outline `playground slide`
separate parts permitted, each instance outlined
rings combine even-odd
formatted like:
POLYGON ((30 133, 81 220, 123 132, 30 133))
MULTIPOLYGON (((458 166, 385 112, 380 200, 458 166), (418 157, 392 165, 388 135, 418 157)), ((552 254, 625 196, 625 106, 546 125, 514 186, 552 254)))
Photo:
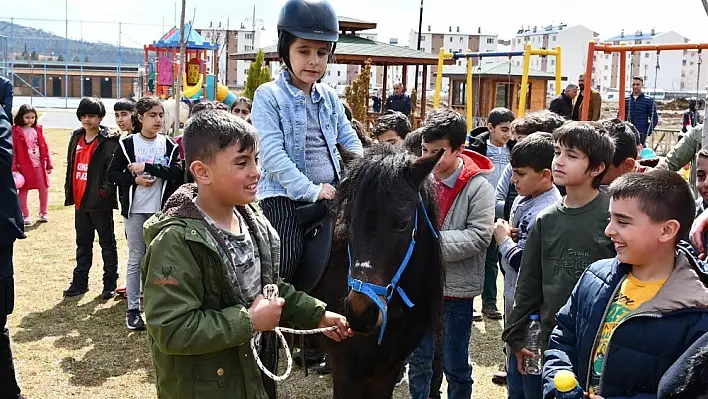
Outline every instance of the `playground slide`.
MULTIPOLYGON (((236 100, 236 96, 225 85, 217 83, 216 86, 216 94, 214 91, 214 87, 215 79, 214 75, 209 74, 207 77, 207 99, 219 101, 229 106, 236 100)), ((202 96, 202 75, 196 85, 188 86, 185 82, 182 94, 187 97, 192 99, 196 99, 202 96)), ((183 81, 186 82, 186 77, 183 81)))

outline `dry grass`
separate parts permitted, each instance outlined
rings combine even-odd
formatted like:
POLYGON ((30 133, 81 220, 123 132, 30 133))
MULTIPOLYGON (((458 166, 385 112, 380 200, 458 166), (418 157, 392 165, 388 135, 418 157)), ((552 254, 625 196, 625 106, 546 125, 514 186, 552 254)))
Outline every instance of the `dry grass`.
MULTIPOLYGON (((155 398, 151 360, 144 333, 129 333, 124 326, 125 302, 121 300, 100 301, 102 265, 98 243, 94 244, 94 266, 91 272, 90 291, 79 299, 63 299, 62 290, 68 287, 75 262, 75 241, 72 207, 63 207, 63 186, 69 131, 49 129, 45 132, 56 169, 55 173, 51 175, 52 185, 50 193, 49 223, 28 227, 27 239, 18 241, 15 248, 16 306, 9 322, 18 376, 25 396, 32 399, 77 397, 84 398, 155 398)), ((487 321, 474 324, 471 354, 474 364, 474 398, 505 398, 505 388, 493 385, 489 379, 503 361, 500 341, 501 323, 497 321, 487 321)), ((279 394, 281 398, 331 398, 331 379, 310 374, 306 379, 300 370, 295 369, 292 376, 281 387, 279 394)), ((116 211, 115 215, 120 264, 125 264, 127 250, 121 216, 116 211)), ((394 398, 407 398, 407 384, 396 389, 394 398)), ((31 201, 30 208, 33 215, 37 212, 36 194, 30 193, 31 201)), ((126 271, 122 265, 121 282, 126 271)))

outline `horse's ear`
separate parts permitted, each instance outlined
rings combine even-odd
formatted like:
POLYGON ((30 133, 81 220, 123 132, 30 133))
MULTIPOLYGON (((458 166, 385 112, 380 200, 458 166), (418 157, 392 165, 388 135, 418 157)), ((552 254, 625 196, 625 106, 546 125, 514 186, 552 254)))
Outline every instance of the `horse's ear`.
POLYGON ((410 170, 410 174, 412 182, 416 185, 421 185, 432 171, 444 154, 445 150, 439 149, 436 153, 423 157, 419 157, 411 166, 410 170))
POLYGON ((360 157, 357 153, 351 152, 347 150, 340 144, 336 144, 338 150, 342 160, 343 165, 347 167, 350 163, 356 159, 360 158, 360 157))

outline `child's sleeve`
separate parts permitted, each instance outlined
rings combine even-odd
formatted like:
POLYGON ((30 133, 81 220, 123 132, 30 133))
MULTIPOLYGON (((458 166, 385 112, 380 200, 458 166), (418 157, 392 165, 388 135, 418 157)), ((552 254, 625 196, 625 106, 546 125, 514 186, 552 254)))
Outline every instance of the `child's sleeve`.
POLYGON ((12 128, 9 122, 9 116, 4 115, 4 113, 0 113, 0 166, 5 170, 9 169, 16 170, 15 162, 15 157, 13 149, 13 140, 12 128))
POLYGON ((507 319, 507 325, 502 334, 502 340, 509 344, 513 354, 524 348, 524 337, 528 319, 531 314, 538 312, 543 301, 542 288, 542 221, 538 219, 529 232, 521 262, 517 283, 513 308, 507 319))
MULTIPOLYGON (((576 375, 578 374, 576 347, 577 340, 576 333, 576 319, 578 304, 578 287, 582 284, 584 279, 581 278, 574 289, 569 299, 556 315, 556 325, 551 334, 548 349, 545 353, 545 360, 542 373, 544 382, 543 391, 545 397, 554 397, 556 392, 553 379, 556 373, 560 370, 568 370, 572 372, 576 375)), ((579 382, 584 386, 584 381, 579 382)))
POLYGON ((256 91, 253 102, 252 121, 259 135, 260 152, 262 167, 275 177, 286 191, 289 198, 298 201, 316 202, 323 186, 311 182, 297 167, 285 150, 285 134, 280 125, 280 119, 275 98, 262 87, 256 91))
POLYGON ((343 104, 341 102, 336 96, 333 96, 333 101, 336 105, 336 112, 338 117, 337 126, 337 142, 343 146, 347 150, 361 156, 363 155, 363 147, 361 142, 346 116, 343 104))
POLYGON ((161 178, 167 181, 178 181, 183 179, 184 173, 179 157, 178 149, 177 145, 173 143, 174 149, 171 155, 165 165, 157 163, 145 163, 145 172, 153 176, 161 178))
POLYGON ((135 176, 127 169, 128 161, 124 153, 121 145, 119 144, 115 149, 115 150, 107 171, 107 180, 120 187, 129 187, 135 183, 135 176))
POLYGON ((504 211, 509 191, 510 182, 511 180, 512 168, 509 162, 505 167, 495 189, 495 216, 499 218, 504 216, 504 211))
POLYGON ((513 269, 518 273, 520 266, 523 254, 524 248, 509 237, 507 237, 501 244, 499 247, 499 250, 505 262, 513 269))
POLYGON ((170 355, 194 355, 205 354, 248 343, 253 333, 253 328, 248 309, 240 304, 219 310, 211 309, 202 309, 202 299, 204 295, 203 277, 198 262, 184 239, 184 226, 168 227, 149 244, 142 268, 142 274, 144 285, 144 305, 146 325, 151 337, 161 352, 170 355))
POLYGON ((48 171, 53 169, 53 165, 51 161, 51 157, 46 140, 46 139, 43 133, 43 129, 40 125, 36 125, 37 133, 38 131, 38 135, 40 142, 41 147, 42 145, 42 150, 46 156, 45 163, 45 167, 48 171))
MULTIPOLYGON (((440 230, 440 238, 442 250, 445 260, 449 262, 459 261, 473 256, 486 251, 492 239, 492 234, 494 219, 494 195, 492 187, 486 180, 486 178, 479 176, 481 184, 477 184, 477 190, 469 196, 470 200, 466 217, 466 227, 461 230, 440 230)), ((467 184, 474 184, 473 181, 467 184)))

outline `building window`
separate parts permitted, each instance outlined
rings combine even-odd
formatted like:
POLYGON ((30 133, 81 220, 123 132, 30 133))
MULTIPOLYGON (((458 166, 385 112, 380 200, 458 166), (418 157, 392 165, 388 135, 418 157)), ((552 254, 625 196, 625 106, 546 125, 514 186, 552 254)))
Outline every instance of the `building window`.
POLYGON ((463 37, 460 37, 459 39, 460 43, 463 43, 463 37))
POLYGON ((496 86, 495 107, 499 107, 512 108, 512 97, 511 97, 513 90, 513 84, 511 85, 507 83, 497 83, 496 86))
POLYGON ((245 39, 248 40, 252 40, 253 38, 253 33, 246 33, 245 35, 245 39))
POLYGON ((606 64, 604 67, 604 70, 608 70, 609 68, 608 64, 607 66, 606 64))
POLYGON ((492 38, 487 38, 487 44, 492 44, 494 43, 494 39, 492 38))
POLYGON ((689 65, 692 66, 694 65, 694 62, 690 62, 689 65))
POLYGON ((341 77, 341 71, 337 71, 337 76, 340 77, 341 77))
POLYGON ((451 42, 453 42, 453 38, 451 36, 449 39, 449 42, 453 43, 451 42))
POLYGON ((253 51, 253 46, 251 45, 246 45, 244 48, 244 50, 248 52, 249 51, 253 51))
POLYGON ((555 65, 555 61, 553 58, 551 61, 551 66, 554 66, 555 65))
POLYGON ((557 35, 555 35, 552 37, 552 41, 555 41, 553 42, 557 41, 557 35))
POLYGON ((685 60, 683 60, 682 63, 683 66, 686 66, 687 65, 687 61, 685 60))
POLYGON ((420 39, 421 42, 425 42, 426 37, 425 36, 421 36, 420 39))

